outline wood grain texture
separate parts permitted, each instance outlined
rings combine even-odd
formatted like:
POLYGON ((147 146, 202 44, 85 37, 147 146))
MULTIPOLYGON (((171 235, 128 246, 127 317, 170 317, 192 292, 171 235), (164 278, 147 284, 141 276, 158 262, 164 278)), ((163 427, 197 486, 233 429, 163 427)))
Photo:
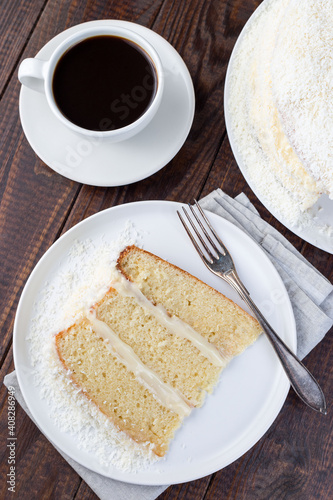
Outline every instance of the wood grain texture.
MULTIPOLYGON (((256 499, 263 500, 269 498, 274 500, 283 499, 329 499, 332 495, 332 484, 329 478, 330 472, 329 463, 332 459, 332 438, 330 434, 332 423, 332 416, 325 417, 312 411, 304 406, 291 391, 281 412, 271 427, 262 439, 247 453, 241 458, 225 469, 215 474, 205 498, 211 500, 217 498, 248 500, 256 499)), ((332 350, 328 336, 306 359, 307 366, 315 373, 325 392, 328 397, 328 404, 331 405, 332 379, 325 370, 332 356, 332 350), (322 362, 318 364, 312 360, 320 358, 322 362), (322 364, 322 370, 318 365, 322 364)))
MULTIPOLYGON (((0 179, 1 210, 0 215, 0 257, 3 264, 0 279, 0 294, 6 306, 2 309, 0 322, 2 334, 0 340, 0 353, 3 366, 11 365, 12 357, 11 340, 14 318, 18 300, 28 276, 40 258, 59 235, 80 189, 81 185, 55 174, 36 157, 23 135, 18 114, 19 85, 16 74, 11 74, 11 70, 7 75, 9 79, 0 103, 1 122, 0 155, 1 166, 0 179)), ((29 454, 28 459, 24 453, 17 455, 17 468, 21 473, 19 494, 28 498, 38 498, 38 492, 42 492, 46 499, 50 491, 59 498, 73 498, 81 480, 33 425, 23 411, 19 411, 22 417, 22 426, 18 426, 18 434, 24 435, 26 427, 33 440, 22 445, 29 454), (34 487, 30 488, 31 476, 35 470, 39 480, 34 482, 34 487), (69 492, 68 483, 73 483, 74 489, 69 492), (58 474, 56 465, 61 463, 61 470, 58 474), (55 467, 55 472, 50 474, 52 463, 55 467)), ((160 7, 160 2, 140 1, 140 7, 134 2, 111 4, 107 1, 100 2, 64 2, 48 2, 41 14, 21 58, 34 56, 45 43, 59 32, 72 25, 97 18, 123 18, 148 24, 153 22, 160 7)), ((0 424, 1 431, 5 430, 7 423, 5 407, 3 403, 0 424)), ((0 477, 5 478, 7 472, 7 463, 2 459, 0 467, 0 477)), ((6 481, 0 481, 0 496, 7 494, 6 481)), ((7 433, 1 432, 3 438, 7 433)), ((7 449, 1 448, 4 454, 7 449)))
MULTIPOLYGON (((22 287, 35 264, 46 250, 56 239, 76 197, 82 186, 55 174, 36 157, 23 135, 18 116, 18 104, 19 84, 15 75, 13 74, 0 103, 1 123, 0 158, 1 162, 1 200, 0 229, 2 236, 0 243, 0 256, 4 263, 0 286, 1 295, 5 298, 6 307, 1 316, 1 327, 5 333, 1 339, 1 356, 6 350, 11 334, 13 316, 22 287), (15 252, 10 251, 15 247, 15 252)), ((80 8, 74 8, 73 2, 51 2, 47 4, 36 26, 22 57, 33 56, 50 38, 70 25, 89 20, 94 17, 94 9, 98 8, 100 17, 119 17, 120 8, 124 18, 129 17, 139 18, 148 23, 149 18, 154 19, 159 8, 159 2, 141 2, 141 11, 130 3, 119 5, 112 9, 108 1, 103 2, 92 2, 92 9, 84 2, 80 2, 80 8)))
MULTIPOLYGON (((175 2, 171 0, 42 0, 15 0, 0 5, 0 59, 2 70, 0 86, 0 257, 2 264, 0 276, 0 295, 3 300, 0 321, 2 335, 0 339, 1 379, 14 368, 11 341, 15 312, 24 284, 39 259, 59 236, 82 220, 106 208, 128 202, 152 199, 187 201, 204 196, 220 186, 232 197, 244 191, 263 217, 286 236, 313 265, 329 279, 333 280, 333 264, 331 256, 306 243, 285 228, 265 209, 246 184, 234 160, 225 130, 223 107, 224 78, 231 51, 243 26, 260 2, 252 0, 190 0, 186 2, 175 2), (82 22, 109 18, 122 19, 135 22, 151 28, 169 41, 183 57, 192 75, 196 96, 196 110, 194 122, 188 138, 181 150, 169 164, 148 179, 126 186, 110 188, 84 186, 59 176, 37 158, 22 133, 18 112, 19 84, 17 80, 18 63, 24 58, 34 56, 49 39, 65 29, 82 22)), ((304 407, 291 390, 283 409, 264 437, 246 454, 228 467, 210 476, 186 484, 170 486, 159 498, 163 500, 268 499, 325 500, 333 497, 333 481, 330 473, 333 460, 332 433, 332 411, 325 418, 304 407)), ((4 442, 7 435, 7 391, 2 384, 0 391, 0 432, 2 445, 0 452, 0 498, 97 500, 96 496, 45 438, 22 410, 17 408, 17 432, 20 439, 17 450, 17 492, 14 497, 6 490, 7 454, 4 442)), ((332 331, 306 359, 305 363, 318 379, 332 408, 332 331)))
POLYGON ((161 199, 176 201, 188 201, 194 197, 199 197, 202 190, 205 185, 225 134, 223 107, 223 96, 225 72, 232 48, 241 29, 258 3, 253 2, 241 7, 238 1, 232 9, 229 2, 197 0, 189 3, 164 1, 151 28, 169 41, 182 56, 189 69, 193 81, 196 97, 196 111, 191 131, 183 147, 173 160, 160 171, 147 179, 122 188, 115 188, 104 194, 104 190, 88 188, 84 186, 79 195, 75 209, 67 221, 65 230, 80 221, 79 213, 84 217, 91 215, 98 206, 100 210, 117 204, 140 200, 161 199), (85 206, 89 197, 88 193, 92 194, 88 211, 84 215, 76 210, 79 205, 85 206), (236 19, 236 28, 230 29, 226 27, 236 19), (224 37, 226 29, 229 36, 224 37))
POLYGON ((0 65, 1 69, 0 80, 0 96, 2 96, 7 85, 12 75, 16 68, 19 59, 28 41, 43 10, 45 4, 45 0, 36 0, 34 3, 29 0, 15 0, 8 2, 1 2, 1 9, 0 36, 0 65))

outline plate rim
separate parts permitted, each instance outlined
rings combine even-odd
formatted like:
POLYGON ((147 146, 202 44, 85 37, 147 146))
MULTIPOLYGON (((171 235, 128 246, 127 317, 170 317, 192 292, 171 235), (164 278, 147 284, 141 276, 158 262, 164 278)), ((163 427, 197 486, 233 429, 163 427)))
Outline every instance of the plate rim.
POLYGON ((333 247, 329 245, 326 241, 316 240, 297 226, 292 226, 279 215, 275 210, 270 207, 268 203, 264 203, 262 195, 254 185, 248 173, 243 161, 242 156, 238 149, 231 125, 231 115, 228 104, 230 88, 230 82, 232 71, 233 62, 236 57, 238 50, 247 31, 254 20, 266 6, 268 3, 274 0, 263 0, 261 4, 255 9, 243 27, 237 39, 233 48, 228 62, 225 79, 225 83, 223 96, 224 108, 225 125, 228 138, 233 155, 237 165, 247 184, 258 199, 274 218, 294 234, 319 249, 331 254, 333 254, 333 247))
MULTIPOLYGON (((283 384, 280 394, 279 404, 276 404, 273 418, 266 419, 265 425, 256 430, 255 435, 251 440, 251 444, 240 455, 237 451, 232 454, 228 462, 221 466, 211 466, 201 474, 190 474, 185 477, 176 473, 171 474, 175 479, 168 477, 161 482, 158 475, 152 472, 149 480, 144 477, 139 479, 138 474, 124 472, 117 469, 110 474, 105 473, 98 468, 98 462, 93 467, 79 461, 77 457, 54 442, 50 433, 38 420, 38 416, 32 408, 23 383, 23 376, 17 366, 19 343, 18 323, 21 309, 24 305, 25 297, 39 269, 49 257, 50 253, 55 252, 54 248, 60 246, 65 239, 70 239, 72 234, 86 223, 106 213, 116 213, 125 207, 129 208, 147 205, 171 206, 175 207, 174 213, 176 214, 176 209, 185 205, 178 202, 162 200, 145 200, 132 202, 108 208, 94 214, 75 225, 58 238, 49 248, 39 260, 30 274, 21 294, 15 316, 13 332, 13 350, 14 364, 21 393, 33 420, 39 429, 52 444, 55 448, 60 450, 73 460, 83 466, 106 477, 132 484, 147 485, 176 484, 195 480, 213 473, 226 467, 242 456, 254 446, 264 435, 276 419, 286 399, 290 388, 290 384, 286 377, 281 380, 284 371, 281 367, 277 386, 283 384)), ((273 264, 260 246, 242 230, 227 220, 216 214, 209 212, 210 215, 223 220, 226 225, 231 227, 251 242, 259 251, 261 255, 269 264, 285 293, 287 299, 288 317, 292 322, 290 330, 293 334, 288 340, 288 344, 295 353, 297 344, 296 325, 291 303, 288 293, 280 276, 273 264)), ((267 402, 262 407, 261 413, 265 413, 267 402)), ((257 420, 260 414, 255 416, 257 420)), ((241 440, 241 435, 237 441, 241 440)))

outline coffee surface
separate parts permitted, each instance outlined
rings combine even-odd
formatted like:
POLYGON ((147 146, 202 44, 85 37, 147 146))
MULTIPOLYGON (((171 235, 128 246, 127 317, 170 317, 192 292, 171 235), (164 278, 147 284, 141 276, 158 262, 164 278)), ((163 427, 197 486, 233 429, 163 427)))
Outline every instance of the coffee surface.
POLYGON ((54 72, 53 81, 53 94, 57 105, 62 114, 73 123, 85 129, 97 131, 119 129, 136 121, 149 107, 155 95, 157 86, 157 77, 155 68, 149 56, 136 44, 124 38, 113 36, 105 35, 92 37, 78 43, 65 52, 58 62, 54 72))

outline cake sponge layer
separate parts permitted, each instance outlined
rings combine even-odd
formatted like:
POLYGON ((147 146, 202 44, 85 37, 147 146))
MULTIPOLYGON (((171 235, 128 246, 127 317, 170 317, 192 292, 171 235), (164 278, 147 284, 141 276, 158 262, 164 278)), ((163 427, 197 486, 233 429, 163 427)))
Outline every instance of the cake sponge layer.
POLYGON ((118 260, 118 268, 125 277, 134 282, 145 296, 155 304, 162 303, 171 316, 176 316, 191 326, 215 346, 229 359, 239 354, 257 339, 262 330, 258 322, 228 298, 190 274, 152 254, 135 246, 129 246, 121 254, 118 260))
POLYGON ((228 362, 256 340, 262 330, 257 321, 226 297, 188 273, 150 253, 132 246, 126 248, 119 257, 117 264, 118 271, 117 276, 130 285, 130 293, 116 281, 103 298, 89 310, 84 318, 56 336, 56 347, 60 359, 75 384, 118 428, 139 443, 150 443, 155 454, 161 456, 165 454, 176 430, 194 406, 202 405, 206 393, 212 391, 218 380, 220 373, 228 362), (174 320, 181 330, 174 329, 174 320), (186 330, 186 335, 182 336, 182 327, 186 330))
POLYGON ((178 415, 161 405, 148 389, 144 387, 128 369, 112 354, 103 340, 94 334, 88 320, 83 320, 58 334, 56 338, 56 344, 59 357, 67 369, 71 370, 71 378, 78 387, 83 389, 84 394, 112 421, 119 430, 124 432, 138 443, 150 442, 154 447, 153 451, 159 456, 163 456, 168 448, 168 444, 182 420, 178 415))
POLYGON ((182 393, 191 406, 201 406, 205 397, 205 391, 211 392, 218 379, 222 367, 216 366, 209 362, 190 341, 172 334, 152 316, 150 312, 139 306, 135 298, 122 296, 113 289, 110 289, 101 302, 95 305, 96 317, 104 322, 118 335, 120 339, 132 348, 145 365, 159 375, 161 379, 182 393))

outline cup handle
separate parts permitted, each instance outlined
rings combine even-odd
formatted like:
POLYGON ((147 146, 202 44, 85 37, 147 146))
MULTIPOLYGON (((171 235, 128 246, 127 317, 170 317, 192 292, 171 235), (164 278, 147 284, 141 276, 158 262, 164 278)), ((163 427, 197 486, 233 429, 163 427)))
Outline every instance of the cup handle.
POLYGON ((33 90, 37 91, 41 93, 45 93, 44 86, 45 74, 46 66, 48 61, 43 61, 39 59, 35 58, 27 58, 22 61, 19 68, 18 73, 18 78, 21 83, 25 86, 33 90))

